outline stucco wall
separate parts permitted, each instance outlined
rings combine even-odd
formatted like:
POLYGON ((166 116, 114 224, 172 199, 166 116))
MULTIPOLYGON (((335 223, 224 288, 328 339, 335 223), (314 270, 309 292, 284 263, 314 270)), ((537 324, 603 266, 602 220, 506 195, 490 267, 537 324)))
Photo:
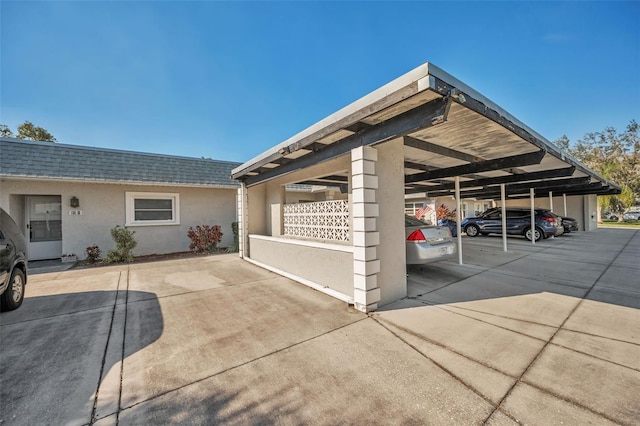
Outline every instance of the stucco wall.
POLYGON ((85 258, 85 248, 96 243, 104 254, 115 246, 109 230, 125 223, 125 191, 180 193, 180 225, 146 226, 131 226, 138 244, 134 251, 135 255, 188 251, 189 241, 187 233, 189 227, 199 225, 220 225, 224 234, 220 246, 229 246, 233 240, 231 223, 236 221, 235 188, 227 189, 167 187, 135 185, 124 185, 26 180, 6 180, 2 183, 0 197, 0 206, 16 217, 23 218, 25 214, 20 203, 15 203, 24 195, 60 195, 62 200, 62 253, 75 253, 81 258, 85 258), (72 209, 69 205, 69 200, 73 195, 80 199, 80 208, 72 209), (82 210, 82 216, 69 216, 69 210, 82 210))
MULTIPOLYGON (((353 297, 353 253, 349 251, 340 251, 297 244, 295 240, 290 240, 275 238, 266 239, 251 235, 250 240, 251 252, 250 259, 273 267, 320 285, 328 287, 350 297, 353 297)), ((351 250, 351 246, 344 246, 344 250, 351 250)), ((324 245, 328 247, 333 245, 324 245)))
POLYGON ((377 219, 377 229, 380 235, 381 244, 377 246, 377 255, 380 260, 380 271, 378 275, 378 285, 380 289, 381 298, 379 304, 381 306, 407 296, 406 271, 406 252, 404 210, 404 155, 402 138, 393 141, 378 145, 378 160, 375 167, 378 178, 378 188, 376 192, 376 198, 379 208, 379 215, 377 219))

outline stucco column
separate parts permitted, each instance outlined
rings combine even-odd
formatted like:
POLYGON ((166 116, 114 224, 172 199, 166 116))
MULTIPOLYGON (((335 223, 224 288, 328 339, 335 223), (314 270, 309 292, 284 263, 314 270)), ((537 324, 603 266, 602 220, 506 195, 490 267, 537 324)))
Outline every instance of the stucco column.
POLYGON ((378 274, 380 270, 380 261, 377 257, 377 250, 380 240, 376 219, 379 213, 378 205, 376 201, 376 190, 378 186, 378 178, 375 173, 375 168, 378 157, 376 149, 369 147, 358 147, 351 151, 352 215, 353 244, 354 248, 353 260, 354 280, 354 305, 359 311, 368 312, 377 309, 381 296, 380 289, 378 285, 378 274))
POLYGON ((376 146, 378 153, 378 160, 376 164, 376 173, 378 177, 379 184, 376 194, 379 210, 377 224, 381 242, 377 249, 377 254, 380 261, 380 271, 378 275, 378 282, 381 292, 379 305, 384 305, 407 296, 406 274, 406 244, 404 210, 404 188, 405 184, 404 165, 404 141, 400 138, 376 146))
POLYGON ((584 220, 585 224, 585 231, 591 231, 597 229, 597 195, 588 194, 590 195, 583 195, 584 220))
POLYGON ((270 181, 266 186, 266 202, 268 207, 267 212, 267 227, 266 234, 272 236, 282 236, 284 231, 284 222, 283 209, 286 198, 285 190, 285 186, 270 181))
POLYGON ((238 232, 239 244, 239 255, 241 258, 248 257, 248 246, 247 242, 248 234, 248 217, 247 213, 248 209, 248 194, 247 189, 244 183, 241 183, 241 187, 237 191, 238 232))

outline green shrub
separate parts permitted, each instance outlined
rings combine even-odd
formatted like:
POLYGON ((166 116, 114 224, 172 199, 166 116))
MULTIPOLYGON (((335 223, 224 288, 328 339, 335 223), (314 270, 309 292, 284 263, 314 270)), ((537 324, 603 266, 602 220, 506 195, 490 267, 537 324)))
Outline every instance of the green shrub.
POLYGON ((125 226, 121 227, 118 225, 110 231, 113 238, 116 243, 116 248, 108 252, 104 260, 107 263, 133 262, 133 250, 136 246, 137 242, 134 238, 135 231, 131 231, 125 226))
POLYGON ((98 262, 100 259, 101 252, 100 248, 96 245, 95 244, 86 248, 86 259, 85 259, 87 262, 92 264, 98 262))
POLYGON ((233 238, 233 244, 229 247, 227 249, 227 253, 238 252, 239 250, 239 239, 238 222, 232 222, 232 225, 231 225, 234 237, 233 238))

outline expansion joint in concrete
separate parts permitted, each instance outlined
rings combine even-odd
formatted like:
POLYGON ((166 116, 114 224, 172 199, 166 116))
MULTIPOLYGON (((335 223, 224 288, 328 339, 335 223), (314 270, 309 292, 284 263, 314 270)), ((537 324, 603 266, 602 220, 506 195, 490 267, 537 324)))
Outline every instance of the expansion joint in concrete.
MULTIPOLYGON (((608 265, 602 272, 582 297, 575 305, 563 321, 545 343, 532 360, 524 369, 522 372, 505 394, 496 408, 485 420, 484 424, 486 424, 493 415, 500 405, 502 405, 513 391, 518 383, 524 382, 523 378, 541 356, 557 335, 567 322, 577 310, 595 287, 600 280, 620 255, 633 240, 633 235, 618 252, 608 265)), ((605 413, 598 412, 588 407, 586 407, 574 401, 568 401, 574 404, 588 410, 593 413, 601 416, 609 420, 618 423, 615 419, 609 416, 605 413)))

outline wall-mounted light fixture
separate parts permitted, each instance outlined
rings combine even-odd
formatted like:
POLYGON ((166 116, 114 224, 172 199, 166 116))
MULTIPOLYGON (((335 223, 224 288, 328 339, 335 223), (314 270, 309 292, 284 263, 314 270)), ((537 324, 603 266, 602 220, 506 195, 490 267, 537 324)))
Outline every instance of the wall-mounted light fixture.
POLYGON ((70 200, 70 206, 73 208, 78 208, 79 206, 79 200, 76 196, 72 196, 70 200))

